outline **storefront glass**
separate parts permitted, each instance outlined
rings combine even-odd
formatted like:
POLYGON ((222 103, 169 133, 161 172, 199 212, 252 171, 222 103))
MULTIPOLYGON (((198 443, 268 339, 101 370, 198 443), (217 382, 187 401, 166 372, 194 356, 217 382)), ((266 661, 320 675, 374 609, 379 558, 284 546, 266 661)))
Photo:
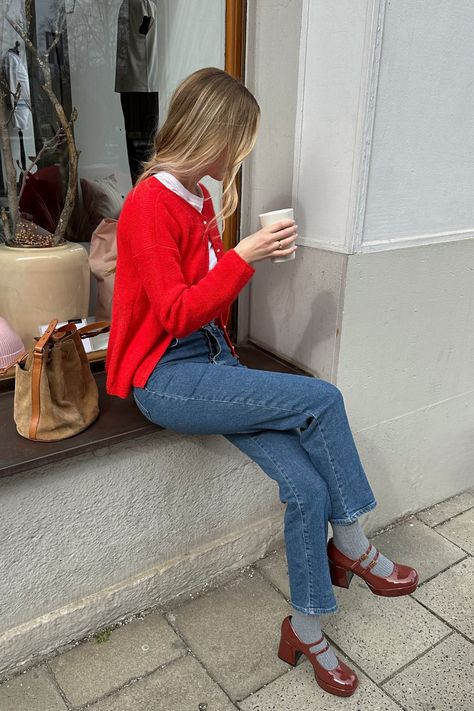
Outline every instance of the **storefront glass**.
MULTIPOLYGON (((41 87, 40 72, 28 40, 42 53, 55 42, 49 58, 53 89, 68 118, 76 108, 78 117, 73 123, 75 142, 80 153, 75 207, 66 234, 68 240, 85 244, 88 251, 92 234, 104 218, 117 219, 122 203, 138 174, 140 161, 146 158, 154 130, 164 119, 171 94, 180 80, 199 67, 214 66, 225 68, 225 0, 11 0, 5 3, 0 18, 2 85, 8 117, 8 137, 15 164, 18 193, 21 189, 22 174, 40 154, 21 193, 20 208, 22 217, 53 234, 63 207, 68 179, 68 153, 66 140, 57 141, 58 120, 52 104, 41 87), (22 38, 8 20, 28 30, 28 37, 22 38)), ((2 145, 0 171, 0 207, 8 209, 8 187, 5 149, 2 145)), ((93 279, 87 313, 62 314, 62 318, 94 316, 96 296, 93 279)), ((2 285, 0 281, 0 313, 15 329, 15 317, 11 306, 2 306, 2 285)), ((219 185, 209 186, 216 200, 219 196, 219 185)))

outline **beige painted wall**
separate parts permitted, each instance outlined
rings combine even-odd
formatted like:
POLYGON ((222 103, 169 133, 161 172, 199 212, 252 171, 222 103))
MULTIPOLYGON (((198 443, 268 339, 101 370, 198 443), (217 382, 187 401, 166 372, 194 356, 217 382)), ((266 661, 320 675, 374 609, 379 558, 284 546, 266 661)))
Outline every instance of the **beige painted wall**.
POLYGON ((313 375, 332 382, 336 381, 347 255, 300 246, 293 262, 276 264, 266 261, 257 263, 252 283, 250 317, 250 338, 252 342, 295 364, 313 375))
POLYGON ((417 510, 472 486, 474 482, 474 322, 474 240, 464 240, 447 243, 349 256, 347 270, 337 384, 343 393, 349 417, 364 464, 380 504, 367 518, 371 529, 411 511, 417 510))

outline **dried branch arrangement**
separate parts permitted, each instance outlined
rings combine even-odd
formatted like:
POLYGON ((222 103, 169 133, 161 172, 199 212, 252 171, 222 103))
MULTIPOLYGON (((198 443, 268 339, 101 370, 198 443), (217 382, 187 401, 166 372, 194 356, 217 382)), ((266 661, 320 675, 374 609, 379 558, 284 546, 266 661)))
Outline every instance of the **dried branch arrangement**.
POLYGON ((50 54, 60 42, 66 27, 66 16, 75 10, 66 12, 63 6, 59 8, 56 19, 52 24, 51 31, 54 39, 44 52, 40 52, 31 39, 32 7, 32 0, 25 0, 24 17, 20 20, 10 16, 8 3, 0 2, 0 38, 5 22, 9 23, 27 47, 38 71, 41 88, 48 98, 53 108, 58 124, 55 135, 45 142, 26 170, 21 169, 20 187, 17 186, 17 173, 12 153, 8 129, 8 123, 21 97, 21 85, 18 86, 14 95, 4 81, 0 82, 0 139, 5 165, 8 195, 8 211, 3 207, 0 212, 0 217, 6 244, 13 246, 55 246, 63 242, 65 233, 74 208, 77 188, 79 152, 74 139, 73 126, 77 118, 77 111, 74 107, 69 118, 54 91, 50 63, 50 54), (44 230, 33 230, 26 221, 20 218, 19 203, 29 175, 46 152, 55 150, 62 142, 66 142, 68 151, 68 182, 64 205, 54 235, 45 235, 44 230))

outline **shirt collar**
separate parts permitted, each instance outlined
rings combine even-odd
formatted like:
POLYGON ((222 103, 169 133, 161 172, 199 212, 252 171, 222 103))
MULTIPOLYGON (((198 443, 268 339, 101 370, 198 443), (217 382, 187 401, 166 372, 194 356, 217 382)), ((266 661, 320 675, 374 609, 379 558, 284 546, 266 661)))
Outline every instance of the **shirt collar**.
POLYGON ((160 171, 154 174, 154 177, 171 190, 180 196, 202 214, 204 202, 204 196, 199 185, 197 186, 201 196, 196 195, 185 188, 179 180, 175 176, 168 172, 164 171, 160 171))

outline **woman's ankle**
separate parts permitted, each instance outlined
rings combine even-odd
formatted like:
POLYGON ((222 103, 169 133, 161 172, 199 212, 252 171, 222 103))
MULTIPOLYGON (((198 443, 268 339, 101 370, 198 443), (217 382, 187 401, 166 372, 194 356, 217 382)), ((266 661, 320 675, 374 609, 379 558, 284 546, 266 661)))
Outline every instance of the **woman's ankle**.
MULTIPOLYGON (((333 531, 333 538, 334 544, 339 551, 352 560, 357 560, 369 549, 370 543, 358 521, 346 525, 331 524, 333 531)), ((371 570, 372 573, 381 577, 386 577, 392 573, 394 568, 393 562, 379 552, 379 555, 376 563, 371 570)), ((371 563, 377 553, 376 547, 372 546, 366 558, 361 562, 361 566, 365 568, 371 563)))
MULTIPOLYGON (((291 625, 300 640, 306 644, 311 645, 310 652, 320 652, 328 645, 321 628, 319 615, 309 615, 294 609, 291 619, 291 625)), ((327 650, 319 654, 317 658, 322 667, 327 670, 334 669, 338 664, 338 658, 330 646, 327 650)))

